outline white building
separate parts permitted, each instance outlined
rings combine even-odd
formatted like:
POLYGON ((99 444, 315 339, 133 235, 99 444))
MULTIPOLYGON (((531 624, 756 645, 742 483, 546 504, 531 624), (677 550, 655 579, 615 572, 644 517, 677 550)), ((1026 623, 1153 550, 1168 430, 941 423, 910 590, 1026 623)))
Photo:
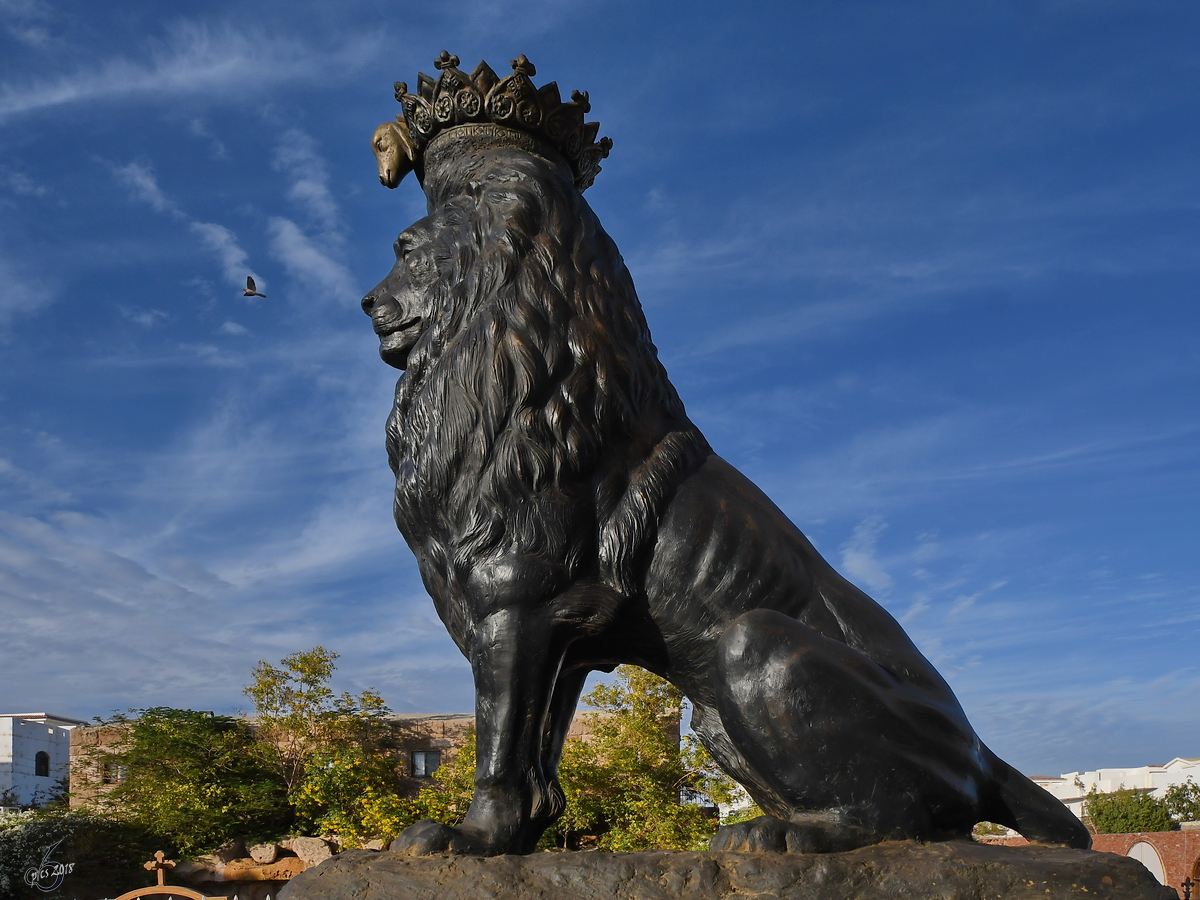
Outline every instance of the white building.
POLYGON ((1076 815, 1082 817, 1085 796, 1094 788, 1097 793, 1111 793, 1123 788, 1143 789, 1151 791, 1155 797, 1162 798, 1168 788, 1191 780, 1200 785, 1200 758, 1176 758, 1164 765, 1152 765, 1135 768, 1110 768, 1084 772, 1070 772, 1057 777, 1047 776, 1032 776, 1031 780, 1044 788, 1070 808, 1076 815))
POLYGON ((73 728, 87 723, 77 720, 43 713, 0 714, 0 807, 40 803, 50 798, 69 771, 70 732, 73 728))

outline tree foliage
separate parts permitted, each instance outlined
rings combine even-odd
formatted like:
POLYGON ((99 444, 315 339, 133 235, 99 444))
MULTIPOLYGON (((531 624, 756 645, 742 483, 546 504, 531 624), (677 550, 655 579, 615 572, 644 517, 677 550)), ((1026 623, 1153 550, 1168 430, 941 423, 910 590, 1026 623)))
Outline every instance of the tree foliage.
MULTIPOLYGON (((683 698, 679 691, 653 674, 631 666, 619 668, 614 684, 599 686, 583 699, 599 712, 586 739, 567 742, 558 773, 568 803, 563 817, 545 833, 542 846, 577 847, 583 837, 597 837, 599 848, 608 850, 673 849, 705 849, 716 824, 699 802, 732 799, 741 789, 720 771, 694 738, 676 739, 683 698)), ((364 834, 392 837, 417 820, 427 818, 453 825, 461 823, 473 798, 475 767, 475 733, 471 729, 460 751, 433 775, 434 784, 423 788, 415 799, 407 799, 376 792, 363 796, 357 820, 364 834)))
MULTIPOLYGON (((191 857, 214 849, 230 838, 273 839, 291 831, 337 836, 344 846, 358 846, 375 837, 391 838, 424 817, 454 825, 464 819, 474 791, 475 733, 469 729, 464 745, 415 796, 404 794, 393 728, 381 697, 374 691, 336 694, 329 685, 338 655, 321 646, 283 658, 278 666, 260 661, 246 690, 255 705, 253 722, 189 710, 154 708, 120 720, 127 728, 118 744, 96 752, 101 770, 120 766, 126 779, 96 800, 97 807, 154 837, 167 851, 191 857)), ((547 832, 543 846, 577 847, 583 838, 595 838, 605 850, 702 849, 717 825, 703 804, 732 801, 741 789, 719 770, 694 737, 677 740, 683 694, 663 680, 636 667, 620 667, 615 682, 598 686, 583 701, 598 711, 586 740, 571 740, 564 749, 558 775, 568 802, 564 817, 547 832)))
POLYGON ((205 853, 234 837, 253 841, 278 838, 294 830, 308 833, 345 834, 350 845, 363 836, 362 797, 395 796, 398 786, 387 709, 376 691, 336 695, 329 685, 337 655, 321 646, 283 658, 279 666, 260 661, 245 692, 254 700, 256 719, 251 721, 189 710, 155 708, 116 718, 123 731, 116 744, 92 751, 91 770, 121 774, 119 782, 92 800, 92 806, 155 835, 163 850, 189 857, 205 853))
POLYGON ((252 682, 244 690, 254 703, 254 715, 259 738, 275 749, 289 794, 294 794, 312 770, 311 758, 327 756, 333 748, 355 746, 370 754, 386 748, 390 732, 386 719, 389 711, 378 692, 369 688, 356 697, 347 692, 337 695, 329 685, 338 654, 318 645, 311 650, 296 653, 284 658, 279 667, 261 660, 252 672, 252 682))
POLYGON ((600 849, 613 851, 653 849, 705 849, 716 824, 696 802, 718 786, 717 772, 698 744, 679 744, 677 733, 684 697, 678 690, 657 676, 633 666, 622 666, 614 683, 600 685, 583 698, 585 703, 600 711, 586 740, 567 742, 558 773, 568 804, 563 816, 547 833, 544 842, 567 847, 576 846, 582 835, 598 835, 600 849))
POLYGON ((1000 836, 1008 834, 1010 830, 1007 826, 988 821, 980 821, 973 827, 972 834, 976 836, 1000 836))
POLYGON ((374 836, 366 817, 371 806, 384 798, 399 801, 397 770, 392 727, 387 718, 389 711, 378 692, 369 688, 356 697, 348 692, 336 695, 330 685, 338 654, 319 646, 284 658, 278 667, 261 660, 252 673, 252 682, 244 691, 255 703, 255 720, 259 738, 273 749, 299 827, 309 833, 338 835, 346 846, 354 846, 374 836))
POLYGON ((370 751, 357 744, 335 744, 314 751, 307 759, 304 779, 293 793, 291 799, 300 829, 307 833, 339 836, 345 846, 356 846, 376 835, 365 819, 372 804, 380 798, 398 798, 397 793, 396 760, 388 754, 370 751))
MULTIPOLYGON (((121 818, 84 810, 40 809, 0 815, 0 900, 73 900, 80 897, 113 897, 135 886, 153 884, 153 877, 141 866, 158 847, 158 838, 147 833, 137 825, 121 818), (70 865, 71 869, 55 891, 41 890, 27 884, 23 876, 31 867, 40 866, 47 857, 50 861, 70 865)), ((51 877, 41 887, 49 887, 54 883, 51 877)))
POLYGON ((392 793, 372 791, 361 796, 359 804, 360 835, 364 836, 392 838, 420 819, 430 819, 451 825, 457 825, 463 822, 473 796, 476 752, 476 737, 473 727, 466 731, 464 743, 452 759, 437 769, 432 776, 433 784, 423 786, 415 798, 405 798, 392 793))
POLYGON ((1170 831, 1174 829, 1175 823, 1165 802, 1156 798, 1147 790, 1122 788, 1112 793, 1097 793, 1094 787, 1086 796, 1085 815, 1099 834, 1170 831))
POLYGON ((471 726, 466 733, 463 745, 451 760, 437 769, 432 776, 435 785, 424 785, 411 805, 412 820, 431 819, 452 825, 458 825, 464 820, 473 795, 476 764, 476 732, 471 726))
POLYGON ((1189 777, 1185 783, 1172 786, 1166 790, 1163 800, 1172 818, 1177 821, 1200 821, 1200 787, 1189 777))
POLYGON ((282 778, 271 748, 257 742, 244 721, 212 713, 159 707, 139 711, 136 718, 118 717, 127 726, 118 744, 97 753, 99 768, 120 767, 125 779, 100 797, 97 806, 168 843, 164 849, 192 856, 212 850, 231 838, 263 839, 285 833, 292 819, 282 778))

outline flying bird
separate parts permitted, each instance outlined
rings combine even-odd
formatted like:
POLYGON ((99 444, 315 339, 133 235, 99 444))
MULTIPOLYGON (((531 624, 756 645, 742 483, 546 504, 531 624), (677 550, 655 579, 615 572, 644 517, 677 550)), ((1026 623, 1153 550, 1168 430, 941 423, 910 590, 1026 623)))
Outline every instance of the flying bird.
POLYGON ((244 296, 249 297, 253 296, 265 298, 266 295, 258 292, 253 277, 248 276, 246 280, 246 286, 243 291, 244 296))

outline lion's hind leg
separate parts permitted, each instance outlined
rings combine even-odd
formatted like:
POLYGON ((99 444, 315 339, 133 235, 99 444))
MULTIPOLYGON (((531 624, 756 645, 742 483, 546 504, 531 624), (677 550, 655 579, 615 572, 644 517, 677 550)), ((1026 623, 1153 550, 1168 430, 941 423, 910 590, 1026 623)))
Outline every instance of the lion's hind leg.
POLYGON ((713 841, 714 849, 786 849, 813 852, 850 849, 888 839, 965 837, 978 819, 983 748, 953 698, 936 697, 904 683, 859 652, 775 611, 753 610, 729 624, 718 645, 713 687, 723 731, 746 766, 737 776, 770 817, 724 828, 713 841))

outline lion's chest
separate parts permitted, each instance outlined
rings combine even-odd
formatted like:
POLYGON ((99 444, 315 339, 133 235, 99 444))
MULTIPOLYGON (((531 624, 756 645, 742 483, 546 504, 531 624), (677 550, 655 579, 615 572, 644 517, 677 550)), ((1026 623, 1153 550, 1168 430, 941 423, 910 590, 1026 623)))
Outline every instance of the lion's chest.
POLYGON ((434 489, 422 479, 418 461, 410 455, 401 455, 395 462, 395 485, 393 513, 398 528, 415 551, 422 545, 432 541, 442 545, 453 544, 456 530, 452 525, 455 518, 447 507, 449 499, 444 491, 434 489))
POLYGON ((581 548, 595 543, 594 502, 583 478, 565 485, 561 480, 538 480, 511 461, 504 432, 489 439, 477 430, 464 429, 463 439, 447 441, 444 422, 433 427, 418 427, 429 418, 408 414, 399 406, 389 421, 388 436, 389 459, 395 475, 394 514, 396 524, 420 562, 427 584, 434 579, 451 591, 484 579, 503 592, 502 582, 529 579, 531 570, 575 571, 588 556, 581 548))

